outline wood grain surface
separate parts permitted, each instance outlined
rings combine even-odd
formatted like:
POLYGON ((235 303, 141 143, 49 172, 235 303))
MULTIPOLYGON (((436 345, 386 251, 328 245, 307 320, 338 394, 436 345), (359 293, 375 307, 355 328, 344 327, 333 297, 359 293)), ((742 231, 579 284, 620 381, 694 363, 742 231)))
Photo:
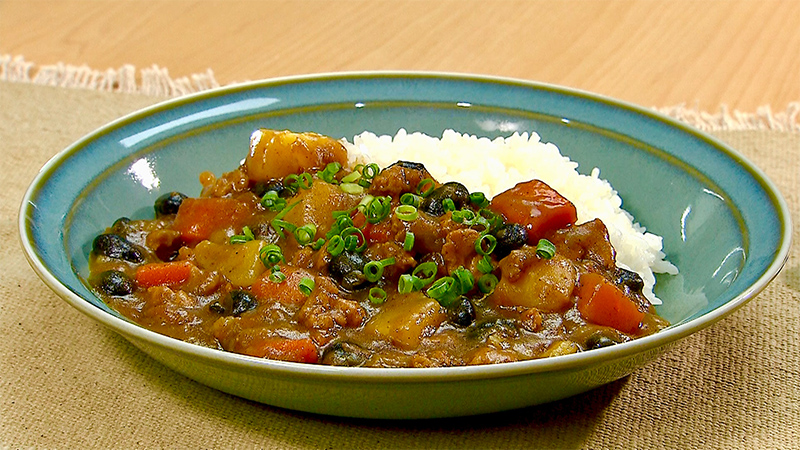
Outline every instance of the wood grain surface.
POLYGON ((156 65, 169 69, 170 76, 179 77, 212 70, 219 84, 288 75, 338 71, 397 69, 465 72, 512 77, 571 86, 647 106, 685 105, 713 111, 723 104, 747 112, 766 104, 779 111, 800 97, 800 2, 791 0, 590 0, 127 0, 0 0, 0 54, 20 55, 40 65, 64 63, 104 70, 130 64, 140 68, 156 65))

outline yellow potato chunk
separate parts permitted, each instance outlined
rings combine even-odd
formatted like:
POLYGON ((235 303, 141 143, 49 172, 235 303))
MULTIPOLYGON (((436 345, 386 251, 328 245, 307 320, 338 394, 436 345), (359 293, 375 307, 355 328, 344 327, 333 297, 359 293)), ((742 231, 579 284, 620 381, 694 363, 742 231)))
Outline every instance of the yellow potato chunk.
POLYGON ((234 285, 238 287, 243 287, 252 285, 266 269, 259 257, 259 252, 266 243, 261 240, 255 240, 240 244, 230 245, 217 244, 206 240, 199 243, 195 249, 195 260, 199 267, 206 270, 218 271, 234 285))
POLYGON ((406 350, 411 350, 417 348, 423 338, 432 335, 436 330, 447 318, 446 312, 436 301, 419 292, 414 292, 409 294, 399 295, 383 305, 383 309, 371 320, 366 324, 365 331, 376 334, 382 338, 390 340, 394 345, 406 350))
POLYGON ((572 292, 577 282, 577 271, 572 262, 563 257, 557 255, 551 259, 529 258, 521 272, 515 277, 509 276, 504 272, 491 298, 495 304, 503 306, 521 306, 536 309, 543 312, 560 312, 572 305, 572 292))
POLYGON ((345 165, 347 161, 347 152, 342 143, 332 138, 314 133, 295 133, 288 131, 276 131, 265 129, 258 129, 251 135, 250 150, 244 164, 251 181, 266 181, 274 179, 281 179, 291 174, 298 174, 315 168, 320 169, 325 167, 328 163, 335 162, 345 165))

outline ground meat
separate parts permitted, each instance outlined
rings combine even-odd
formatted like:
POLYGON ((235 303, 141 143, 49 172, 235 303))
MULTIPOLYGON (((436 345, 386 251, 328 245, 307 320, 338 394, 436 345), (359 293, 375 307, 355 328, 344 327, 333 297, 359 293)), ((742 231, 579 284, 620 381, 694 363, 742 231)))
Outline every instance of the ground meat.
POLYGON ((317 336, 323 337, 336 328, 361 326, 367 314, 357 302, 343 298, 337 286, 331 279, 318 275, 315 279, 315 288, 301 308, 297 316, 298 322, 309 329, 320 332, 317 336))

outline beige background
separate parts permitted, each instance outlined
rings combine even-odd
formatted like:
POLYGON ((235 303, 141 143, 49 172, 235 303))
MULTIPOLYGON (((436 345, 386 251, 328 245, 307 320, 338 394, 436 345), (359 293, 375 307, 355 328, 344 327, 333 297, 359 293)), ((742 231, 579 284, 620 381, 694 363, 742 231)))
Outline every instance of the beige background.
POLYGON ((683 104, 713 112, 722 104, 748 113, 769 104, 775 112, 800 99, 800 2, 790 0, 239 0, 0 0, 0 54, 20 55, 40 65, 63 63, 104 70, 130 64, 142 69, 156 65, 168 69, 172 78, 186 77, 212 69, 219 84, 279 76, 330 71, 389 69, 452 71, 515 77, 565 85, 604 94, 650 107, 683 104))

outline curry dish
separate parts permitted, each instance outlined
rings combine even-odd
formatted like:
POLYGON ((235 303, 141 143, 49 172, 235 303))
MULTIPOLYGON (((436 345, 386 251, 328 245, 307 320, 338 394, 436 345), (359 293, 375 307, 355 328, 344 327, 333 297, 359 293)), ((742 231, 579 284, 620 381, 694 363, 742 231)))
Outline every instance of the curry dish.
POLYGON ((242 354, 279 360, 344 366, 425 367, 501 363, 568 354, 600 348, 654 333, 668 326, 643 294, 640 275, 617 266, 606 227, 599 219, 578 224, 575 206, 540 180, 525 181, 489 199, 456 181, 435 180, 421 163, 401 161, 383 169, 374 164, 348 166, 347 150, 340 141, 319 134, 264 130, 254 132, 249 152, 241 166, 219 177, 207 172, 200 174, 202 192, 195 198, 173 191, 155 200, 153 220, 119 219, 93 241, 89 283, 111 308, 147 329, 196 344, 242 354))

